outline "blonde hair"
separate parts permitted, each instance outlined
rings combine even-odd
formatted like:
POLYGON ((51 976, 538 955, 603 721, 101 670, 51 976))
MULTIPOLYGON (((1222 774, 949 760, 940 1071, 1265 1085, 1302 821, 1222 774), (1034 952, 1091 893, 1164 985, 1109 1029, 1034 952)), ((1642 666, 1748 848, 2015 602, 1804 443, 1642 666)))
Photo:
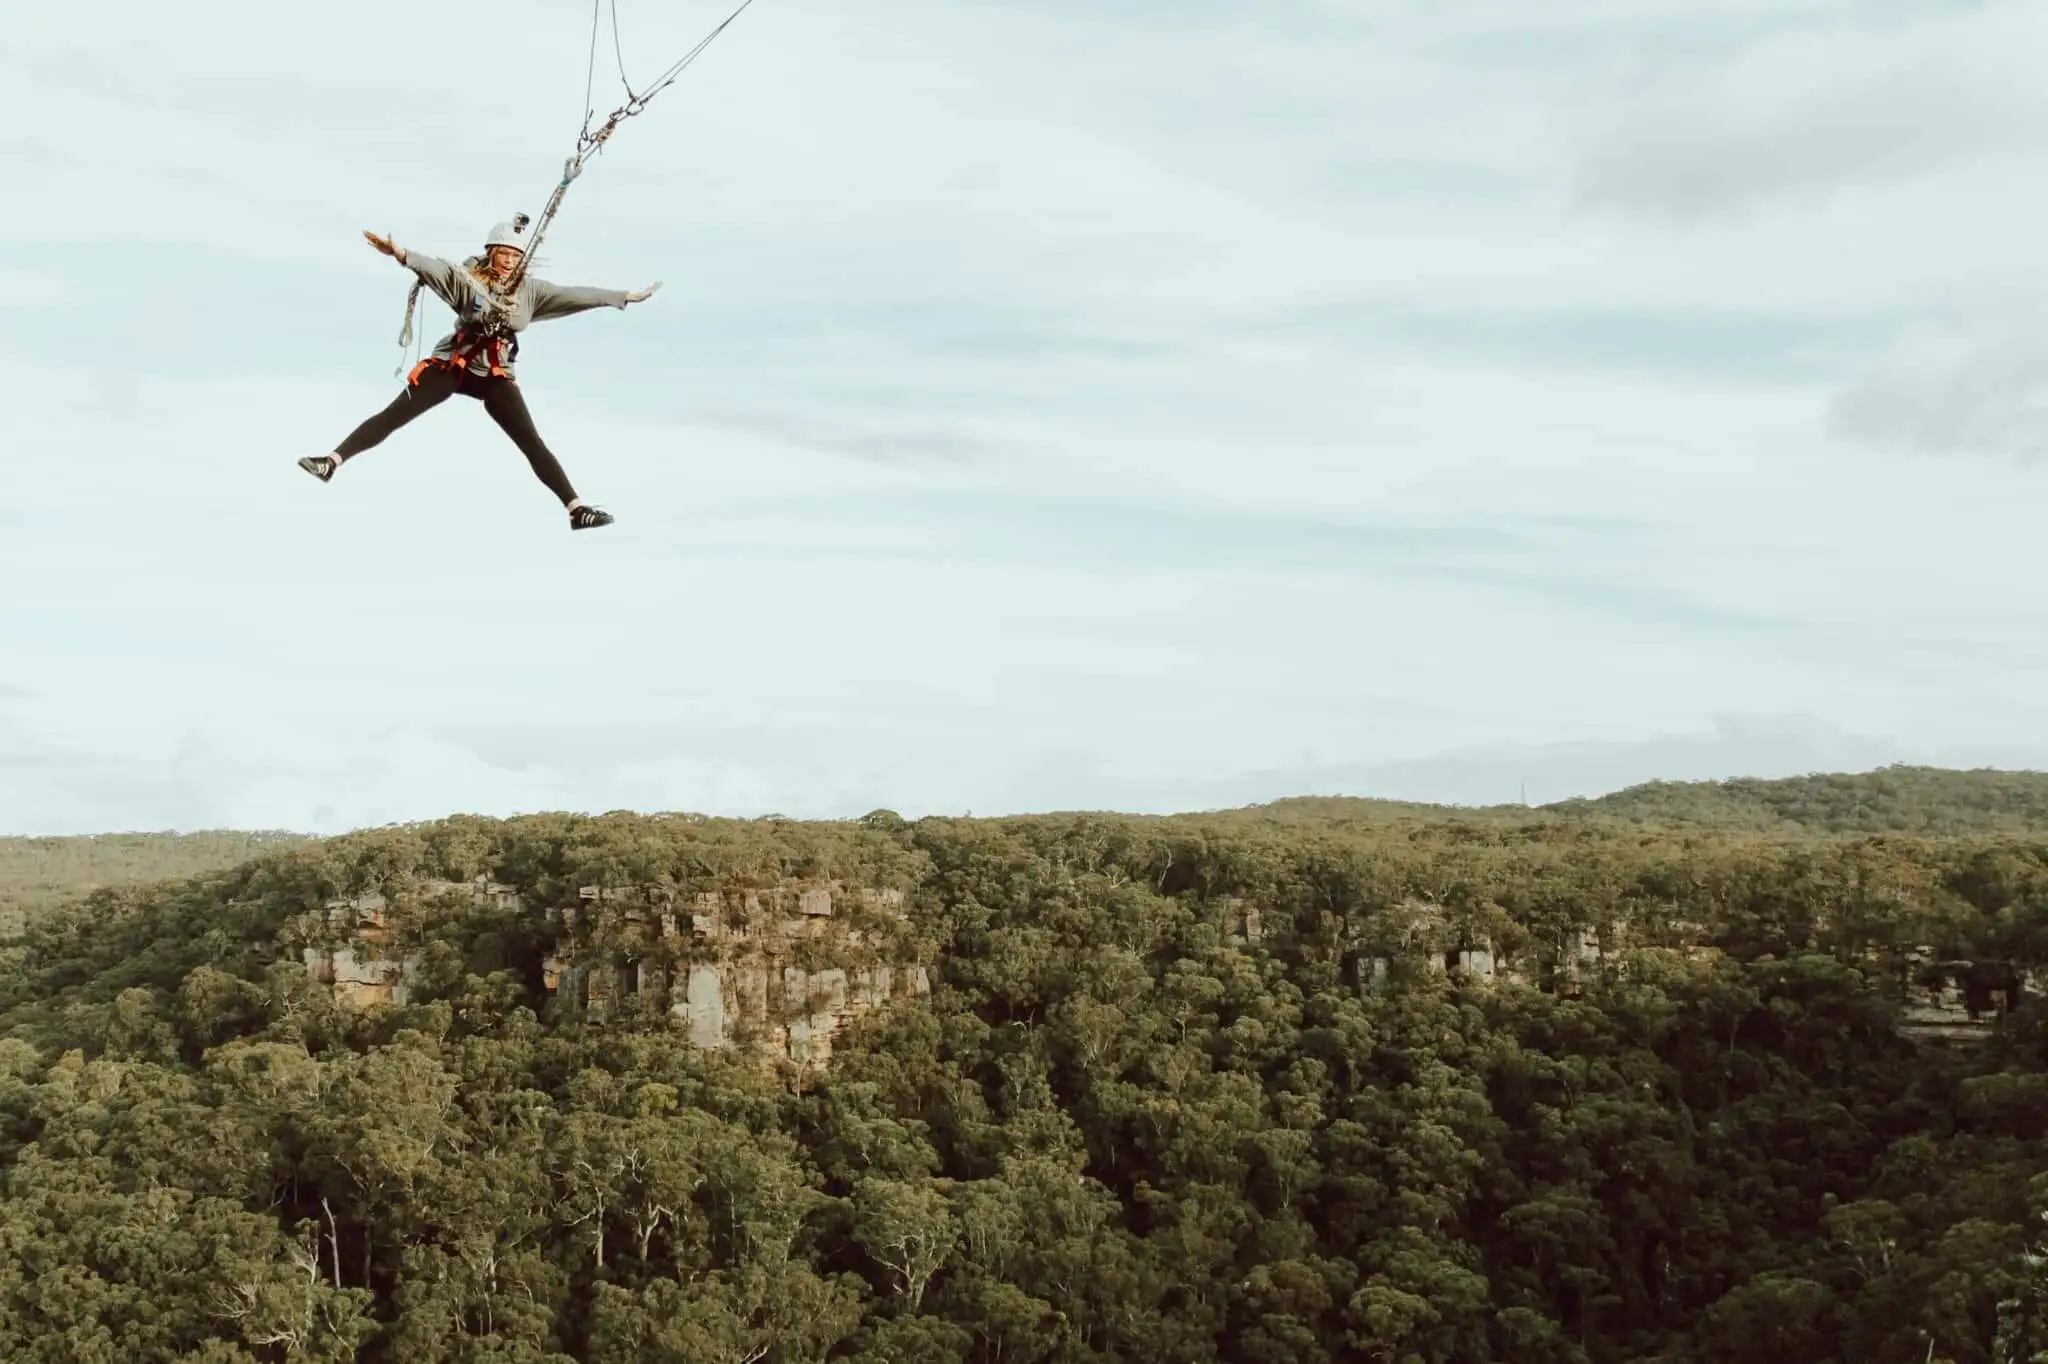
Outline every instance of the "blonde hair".
POLYGON ((491 270, 491 250, 468 257, 463 262, 464 268, 479 282, 488 285, 501 280, 506 277, 495 273, 491 270))

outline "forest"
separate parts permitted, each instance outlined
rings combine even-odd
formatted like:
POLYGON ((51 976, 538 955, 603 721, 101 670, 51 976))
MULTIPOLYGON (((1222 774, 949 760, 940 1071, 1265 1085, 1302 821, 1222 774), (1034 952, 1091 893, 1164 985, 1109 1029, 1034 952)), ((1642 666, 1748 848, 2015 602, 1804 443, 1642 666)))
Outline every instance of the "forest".
POLYGON ((278 832, 203 831, 191 833, 135 833, 66 837, 0 837, 0 914, 12 910, 25 917, 103 885, 143 882, 190 875, 232 866, 268 850, 308 842, 307 837, 278 832))
MULTIPOLYGON (((1932 836, 2003 832, 2048 832, 2048 773, 1957 770, 1896 766, 1872 772, 1816 775, 1786 779, 1651 783, 1600 797, 1557 802, 1534 810, 1519 805, 1470 809, 1347 797, 1297 798, 1220 814, 1257 821, 1300 820, 1382 823, 1390 821, 1492 818, 1520 824, 1544 813, 1566 819, 1613 818, 1653 824, 1800 834, 1908 833, 1932 836)), ((215 831, 128 833, 65 837, 0 837, 0 915, 14 910, 24 917, 105 885, 150 881, 224 869, 268 850, 311 843, 313 836, 283 831, 215 831)))
POLYGON ((1868 834, 1905 833, 1936 837, 1980 833, 2048 832, 2048 773, 2021 771, 1964 771, 1900 765, 1865 773, 1813 775, 1790 779, 1651 783, 1594 799, 1559 802, 1544 808, 1565 815, 1612 815, 1643 822, 1800 833, 1868 834))
POLYGON ((1447 807, 1353 797, 1297 797, 1231 813, 1254 819, 1384 822, 1392 820, 1491 819, 1522 825, 1544 816, 1570 821, 1613 819, 1648 825, 1809 836, 1850 836, 1891 833, 1938 837, 1975 834, 2048 832, 2048 772, 1964 770, 1896 765, 1868 772, 1812 774, 1793 778, 1647 783, 1597 797, 1562 800, 1539 806, 1447 807))
POLYGON ((1538 811, 1348 813, 1340 804, 1148 819, 1089 815, 816 823, 667 816, 463 818, 267 848, 228 867, 99 889, 38 914, 0 962, 0 1356, 44 1361, 880 1361, 1003 1364, 1202 1360, 1723 1364, 1770 1358, 1843 1364, 2041 1364, 2048 1345, 2048 834, 2002 831, 1926 836, 1823 827, 1917 804, 1816 786, 1764 827, 1538 811), (737 897, 790 881, 901 891, 902 917, 866 926, 893 960, 923 962, 932 986, 849 1024, 820 1074, 741 1048, 701 1049, 662 1008, 593 1011, 546 987, 566 916, 589 886, 737 897), (350 1005, 302 964, 336 896, 390 896, 393 946, 417 966, 404 1002, 350 1005), (1948 973, 1981 1028, 1961 1041, 1916 1033, 1909 1012, 1948 973), (482 879, 518 892, 498 901, 408 892, 482 879))

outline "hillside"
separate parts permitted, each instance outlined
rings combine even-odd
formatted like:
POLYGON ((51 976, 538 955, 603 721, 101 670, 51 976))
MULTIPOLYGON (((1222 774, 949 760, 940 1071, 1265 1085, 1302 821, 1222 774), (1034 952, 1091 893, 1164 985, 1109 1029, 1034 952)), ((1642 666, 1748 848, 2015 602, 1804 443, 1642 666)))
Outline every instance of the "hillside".
MULTIPOLYGON (((1516 805, 1467 808, 1368 798, 1322 796, 1296 797, 1211 815, 1212 820, 1293 824, 1439 825, 1449 822, 1518 826, 1568 820, 1609 820, 1788 836, 1897 833, 1928 837, 2048 833, 2048 773, 1956 770, 1898 766, 1865 773, 1815 775, 1788 779, 1650 783, 1596 798, 1569 800, 1533 808, 1516 805)), ((186 834, 131 833, 65 838, 0 837, 0 912, 35 912, 98 887, 183 877, 229 868, 257 854, 314 841, 305 836, 280 832, 210 831, 186 834)))
POLYGON ((2048 1022, 2036 987, 2048 962, 2048 838, 1797 840, 1550 817, 1524 824, 1081 818, 904 821, 881 812, 839 825, 630 816, 449 821, 286 848, 182 884, 104 890, 33 927, 0 976, 0 1357, 61 1359, 919 1362, 1532 1361, 1536 1364, 1729 1364, 1755 1360, 1991 1364, 2048 1351, 2048 1281, 2024 1253, 2048 1204, 2048 1022), (1930 993, 1977 1019, 1935 1029, 1910 1022, 1930 993))
POLYGON ((1976 834, 2048 832, 2048 773, 1893 766, 1868 773, 1815 775, 1779 780, 1740 779, 1722 782, 1650 783, 1594 799, 1560 802, 1542 808, 1549 812, 1574 816, 1605 815, 1646 823, 1781 832, 1854 835, 1896 833, 1936 837, 1976 834))
POLYGON ((1530 807, 1518 805, 1459 807, 1369 797, 1325 796, 1288 797, 1235 810, 1213 812, 1218 817, 1297 823, 1331 822, 1388 825, 1400 823, 1421 823, 1440 824, 1448 820, 1526 823, 1542 819, 1541 813, 1530 807))
POLYGON ((129 884, 190 876, 232 867, 261 853, 309 841, 297 834, 210 831, 190 833, 128 833, 81 837, 0 837, 0 921, 23 912, 33 913, 101 886, 129 884))
POLYGON ((1446 807, 1370 798, 1329 796, 1287 798, 1230 814, 1284 822, 1329 822, 1374 824, 1463 822, 1525 824, 1555 820, 1622 820, 1630 823, 1791 836, 1903 834, 1925 837, 2048 833, 2048 773, 1894 766, 1869 772, 1772 779, 1743 778, 1717 782, 1652 782, 1598 797, 1566 800, 1539 806, 1446 807))

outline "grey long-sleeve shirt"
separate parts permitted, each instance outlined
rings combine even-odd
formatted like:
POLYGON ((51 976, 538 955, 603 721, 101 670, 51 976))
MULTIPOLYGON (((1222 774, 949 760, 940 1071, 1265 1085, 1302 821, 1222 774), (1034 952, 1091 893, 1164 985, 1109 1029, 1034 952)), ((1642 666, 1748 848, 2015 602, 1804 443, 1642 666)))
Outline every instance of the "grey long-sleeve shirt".
MULTIPOLYGON (((515 335, 531 323, 566 316, 600 307, 625 308, 628 291, 559 285, 528 275, 504 308, 503 325, 515 335)), ((460 326, 480 323, 488 313, 488 292, 467 268, 417 251, 401 249, 398 260, 454 310, 460 326)), ((457 334, 452 332, 438 342, 432 354, 443 361, 453 358, 457 334)), ((471 356, 467 369, 478 375, 489 374, 489 364, 482 354, 471 356)), ((509 352, 500 366, 509 377, 514 371, 509 352)))

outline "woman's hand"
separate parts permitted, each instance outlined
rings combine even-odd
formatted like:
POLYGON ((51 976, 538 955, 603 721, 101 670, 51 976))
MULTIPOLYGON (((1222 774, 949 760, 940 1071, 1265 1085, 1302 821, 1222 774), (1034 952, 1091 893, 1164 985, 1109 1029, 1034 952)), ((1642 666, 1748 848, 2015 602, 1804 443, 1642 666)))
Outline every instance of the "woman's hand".
POLYGON ((399 250, 388 235, 380 236, 366 229, 363 234, 367 241, 382 254, 396 258, 399 254, 399 250))
POLYGON ((641 290, 625 295, 626 304, 638 303, 646 300, 661 287, 661 281, 657 281, 641 290))

